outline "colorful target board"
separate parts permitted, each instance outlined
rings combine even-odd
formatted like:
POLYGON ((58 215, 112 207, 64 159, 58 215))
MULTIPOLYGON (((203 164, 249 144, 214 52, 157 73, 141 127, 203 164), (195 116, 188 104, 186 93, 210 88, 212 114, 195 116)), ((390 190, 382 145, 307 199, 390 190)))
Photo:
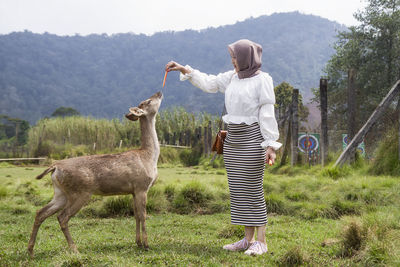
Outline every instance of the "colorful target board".
POLYGON ((319 143, 320 135, 317 133, 300 133, 298 136, 298 147, 301 152, 306 153, 307 153, 307 150, 310 153, 319 153, 319 143))
MULTIPOLYGON (((366 156, 365 149, 365 144, 363 140, 358 146, 357 149, 358 152, 364 157, 366 156)), ((350 143, 348 138, 347 134, 342 134, 342 141, 343 149, 344 151, 349 143, 350 143)))

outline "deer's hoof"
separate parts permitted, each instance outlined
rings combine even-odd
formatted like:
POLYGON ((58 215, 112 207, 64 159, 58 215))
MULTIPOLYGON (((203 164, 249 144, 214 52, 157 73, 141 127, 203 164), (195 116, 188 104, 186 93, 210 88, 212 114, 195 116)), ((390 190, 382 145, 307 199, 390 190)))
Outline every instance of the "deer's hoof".
POLYGON ((79 254, 79 252, 76 246, 77 245, 71 245, 70 248, 71 251, 76 254, 79 254))
POLYGON ((28 253, 30 258, 33 258, 34 257, 34 253, 33 248, 28 247, 28 253))

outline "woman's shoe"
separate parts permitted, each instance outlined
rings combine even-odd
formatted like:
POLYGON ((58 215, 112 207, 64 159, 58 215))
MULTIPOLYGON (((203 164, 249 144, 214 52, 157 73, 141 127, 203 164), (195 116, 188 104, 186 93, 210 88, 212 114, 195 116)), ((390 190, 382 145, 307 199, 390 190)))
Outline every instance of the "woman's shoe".
POLYGON ((242 251, 248 249, 251 244, 252 243, 248 242, 245 238, 232 244, 230 244, 223 246, 223 249, 231 251, 242 251))
POLYGON ((266 253, 267 253, 268 250, 267 245, 258 241, 255 242, 251 244, 251 245, 245 252, 246 255, 260 255, 266 253))

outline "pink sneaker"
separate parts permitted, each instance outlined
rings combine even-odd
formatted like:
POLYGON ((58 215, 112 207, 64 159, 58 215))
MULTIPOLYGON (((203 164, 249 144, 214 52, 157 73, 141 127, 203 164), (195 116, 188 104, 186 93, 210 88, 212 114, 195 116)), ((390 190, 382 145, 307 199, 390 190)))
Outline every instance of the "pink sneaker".
POLYGON ((260 255, 266 253, 267 253, 268 250, 267 245, 258 241, 255 242, 251 244, 251 245, 245 252, 246 255, 260 255))
POLYGON ((230 244, 223 246, 223 249, 231 251, 242 251, 247 249, 251 244, 245 238, 232 244, 230 244))

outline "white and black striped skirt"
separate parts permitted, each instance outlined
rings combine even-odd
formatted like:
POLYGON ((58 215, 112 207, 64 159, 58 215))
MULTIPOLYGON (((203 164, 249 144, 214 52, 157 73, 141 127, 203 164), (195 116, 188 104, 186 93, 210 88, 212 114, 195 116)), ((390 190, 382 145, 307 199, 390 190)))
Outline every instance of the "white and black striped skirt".
POLYGON ((265 149, 259 146, 264 140, 261 134, 259 124, 255 123, 248 125, 244 124, 228 124, 228 134, 225 140, 223 153, 225 165, 227 172, 230 195, 231 217, 231 223, 236 225, 255 226, 262 226, 267 224, 267 213, 263 187, 263 182, 265 163, 265 149))

